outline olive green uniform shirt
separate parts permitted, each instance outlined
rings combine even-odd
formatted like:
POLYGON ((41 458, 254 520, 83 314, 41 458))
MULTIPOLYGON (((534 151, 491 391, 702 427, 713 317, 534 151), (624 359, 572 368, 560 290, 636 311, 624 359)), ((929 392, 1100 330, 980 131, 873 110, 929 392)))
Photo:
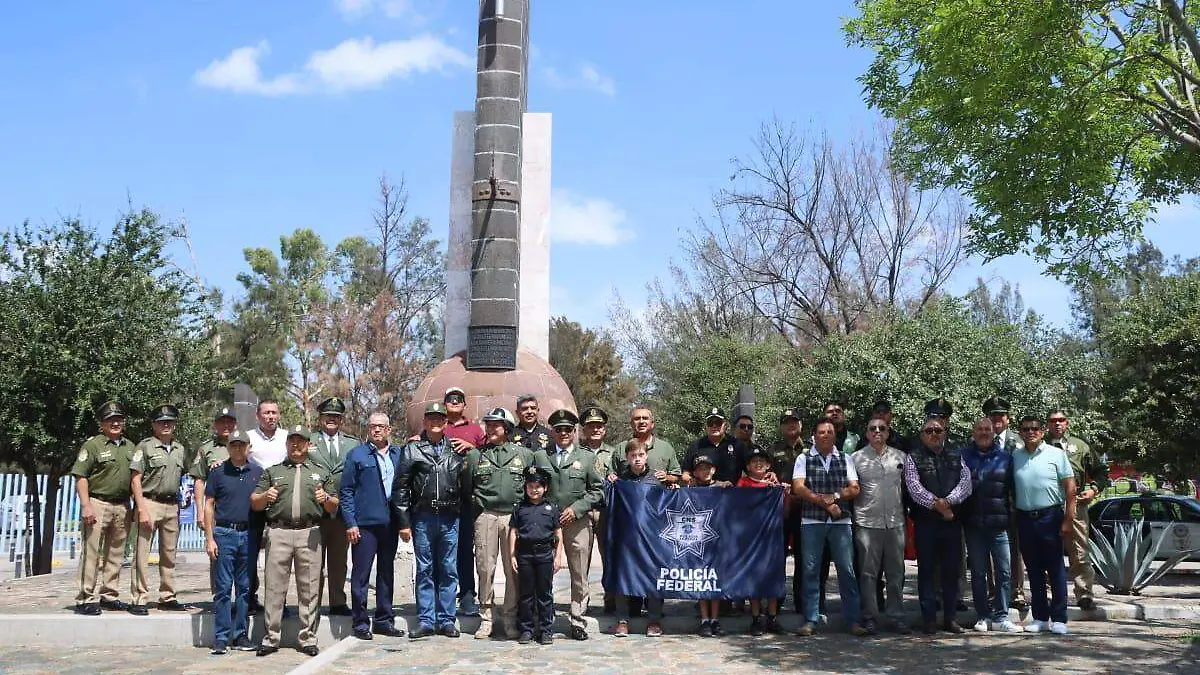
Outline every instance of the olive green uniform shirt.
POLYGON ((319 433, 314 436, 313 445, 309 453, 309 459, 326 469, 330 473, 338 476, 342 473, 346 458, 351 450, 363 443, 359 438, 339 432, 335 438, 335 442, 331 444, 324 433, 319 433))
POLYGON ((323 487, 331 496, 336 493, 337 489, 329 472, 309 459, 299 464, 293 463, 292 459, 285 459, 282 463, 264 469, 256 488, 255 493, 264 493, 274 486, 278 491, 278 499, 263 511, 268 522, 279 520, 311 520, 315 523, 326 512, 316 498, 316 488, 323 487))
MULTIPOLYGON (((653 436, 652 441, 647 449, 647 466, 652 472, 661 470, 670 475, 681 476, 682 472, 678 456, 673 446, 667 441, 657 436, 653 436)), ((623 450, 613 452, 611 464, 612 473, 621 475, 628 466, 625 460, 623 449, 628 441, 624 441, 616 446, 623 450)))
POLYGON ((781 438, 774 441, 768 451, 771 455, 772 469, 778 480, 790 484, 792 477, 796 460, 800 456, 807 450, 803 437, 799 437, 794 446, 788 444, 786 440, 781 438))
POLYGON ((83 444, 70 473, 74 476, 88 479, 88 488, 89 496, 111 501, 130 498, 131 493, 131 480, 130 463, 134 446, 132 442, 123 437, 113 441, 102 433, 91 438, 83 444))
POLYGON ((467 478, 472 502, 477 510, 488 510, 511 513, 524 496, 525 470, 534 463, 534 453, 521 445, 509 442, 499 446, 489 445, 469 451, 467 457, 467 478))
POLYGON ((1077 492, 1081 492, 1089 486, 1098 491, 1105 489, 1109 484, 1107 467, 1100 458, 1085 441, 1068 433, 1056 440, 1045 438, 1044 443, 1062 449, 1067 456, 1075 475, 1076 486, 1077 492))
POLYGON ((188 471, 188 475, 197 480, 206 480, 211 468, 216 464, 226 461, 230 457, 226 444, 214 437, 203 444, 198 448, 193 458, 188 471))
POLYGON ((561 509, 571 509, 577 519, 582 518, 591 510, 599 505, 603 499, 603 488, 602 479, 596 470, 596 457, 593 453, 575 444, 565 456, 560 458, 557 447, 553 447, 548 451, 536 451, 533 458, 535 464, 548 470, 550 474, 550 482, 548 488, 548 499, 561 509))
POLYGON ((614 459, 619 452, 623 453, 613 446, 603 442, 598 449, 593 450, 583 445, 583 447, 594 454, 596 458, 595 464, 597 473, 603 478, 614 472, 613 468, 615 461, 614 459))
POLYGON ((130 470, 142 473, 142 493, 147 497, 178 497, 181 481, 188 465, 186 448, 177 441, 173 441, 168 449, 164 442, 154 437, 150 437, 139 443, 134 450, 130 463, 130 470))

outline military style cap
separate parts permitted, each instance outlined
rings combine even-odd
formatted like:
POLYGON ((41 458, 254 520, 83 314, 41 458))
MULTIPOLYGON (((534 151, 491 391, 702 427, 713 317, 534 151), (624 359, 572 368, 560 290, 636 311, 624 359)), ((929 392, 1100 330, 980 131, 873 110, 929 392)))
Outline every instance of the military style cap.
POLYGON ((571 411, 566 409, 560 409, 553 412, 547 419, 548 424, 551 428, 555 428, 567 426, 574 427, 579 423, 579 419, 577 415, 571 411))
POLYGON ((151 422, 175 421, 179 421, 179 410, 175 405, 165 404, 155 407, 151 414, 151 422))
POLYGON ((545 468, 538 466, 529 466, 524 473, 526 482, 538 482, 544 485, 548 485, 550 481, 550 474, 545 468))
POLYGON ((707 455, 698 455, 693 462, 694 466, 698 466, 702 464, 706 464, 711 466, 715 466, 715 461, 711 456, 707 455))
POLYGON ((1010 410, 1010 402, 997 396, 994 396, 983 402, 982 407, 983 413, 988 415, 995 414, 1008 414, 1010 410))
POLYGON ((494 421, 503 423, 510 433, 516 425, 516 421, 513 415, 506 409, 502 407, 497 407, 492 409, 481 418, 485 422, 489 422, 494 421))
POLYGON ((593 422, 607 423, 608 419, 608 414, 601 408, 597 406, 589 406, 583 410, 581 422, 583 424, 587 424, 593 422))
POLYGON ((745 460, 747 463, 752 459, 758 457, 765 458, 769 463, 772 459, 771 455, 762 447, 755 445, 750 448, 749 452, 746 453, 745 460))
POLYGON ((933 416, 949 418, 952 414, 953 410, 953 406, 944 398, 937 398, 926 403, 924 409, 925 416, 933 416))
POLYGON ((718 418, 722 420, 726 419, 724 412, 721 408, 717 407, 709 409, 705 415, 705 421, 710 420, 708 419, 718 418))
POLYGON ((217 413, 214 418, 214 422, 226 418, 228 418, 236 420, 236 416, 232 408, 228 407, 222 407, 217 413))
POLYGON ((537 397, 533 394, 523 394, 516 397, 516 404, 518 407, 524 403, 528 401, 532 401, 537 402, 537 397))
POLYGON ((317 414, 344 415, 346 411, 346 405, 339 397, 330 397, 321 402, 317 407, 317 414))
POLYGON ((893 408, 891 402, 886 399, 880 399, 875 402, 872 407, 872 412, 891 412, 893 408))
POLYGON ((248 435, 240 429, 236 429, 229 435, 228 444, 239 443, 249 444, 250 441, 248 435))
POLYGON ((96 416, 98 420, 103 421, 113 417, 125 417, 125 412, 122 405, 115 401, 109 401, 102 404, 97 410, 96 416))
POLYGON ((436 414, 437 415, 447 416, 447 411, 443 402, 437 401, 426 404, 424 411, 424 415, 436 414))
POLYGON ((302 425, 297 425, 288 429, 287 438, 289 439, 294 436, 299 436, 304 438, 307 440, 311 440, 311 434, 309 430, 302 425))
POLYGON ((779 423, 782 424, 789 420, 795 420, 800 421, 800 416, 794 408, 787 408, 780 414, 779 423))
POLYGON ((454 386, 456 387, 451 387, 445 390, 443 399, 444 401, 454 395, 458 395, 463 397, 465 400, 466 396, 466 393, 464 389, 460 387, 454 386))

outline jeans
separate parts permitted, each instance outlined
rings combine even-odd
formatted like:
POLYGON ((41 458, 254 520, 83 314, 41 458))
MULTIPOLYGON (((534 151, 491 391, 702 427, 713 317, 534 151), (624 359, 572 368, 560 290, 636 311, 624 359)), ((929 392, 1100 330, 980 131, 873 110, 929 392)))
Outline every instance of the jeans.
POLYGON ((398 546, 398 531, 389 525, 359 526, 360 541, 352 546, 351 594, 353 623, 354 630, 366 630, 372 625, 367 609, 370 575, 374 564, 376 573, 376 600, 373 620, 375 627, 394 627, 393 595, 394 563, 398 546))
POLYGON ((1011 571, 1010 546, 1007 529, 1001 529, 967 526, 964 532, 968 549, 971 572, 971 586, 978 620, 1000 621, 1007 618, 1011 589, 1011 571), (989 598, 989 590, 987 580, 989 566, 992 571, 995 589, 994 596, 989 598))
POLYGON ((918 595, 923 622, 932 622, 936 619, 939 585, 945 623, 954 621, 959 594, 959 579, 962 562, 962 527, 958 521, 945 521, 936 516, 923 516, 915 521, 915 534, 918 563, 918 595))
POLYGON ((1020 546, 1030 586, 1030 598, 1033 620, 1067 623, 1067 574, 1064 558, 1061 526, 1064 519, 1064 513, 1061 507, 1053 507, 1041 511, 1036 519, 1028 512, 1017 511, 1017 520, 1020 546), (1047 603, 1047 576, 1050 584, 1051 601, 1047 603))
POLYGON ((859 588, 853 565, 853 542, 852 529, 849 524, 823 524, 805 524, 801 525, 802 550, 804 567, 802 608, 805 623, 817 623, 819 618, 820 577, 819 568, 827 543, 837 573, 843 617, 848 627, 860 622, 860 603, 859 588))
POLYGON ((455 601, 458 587, 457 554, 460 517, 458 513, 432 513, 414 515, 412 521, 413 542, 416 561, 416 597, 420 626, 439 628, 455 624, 455 601))
POLYGON ((214 643, 228 644, 248 635, 248 610, 247 605, 249 581, 249 532, 219 527, 212 529, 218 549, 217 559, 212 563, 214 592, 214 643))

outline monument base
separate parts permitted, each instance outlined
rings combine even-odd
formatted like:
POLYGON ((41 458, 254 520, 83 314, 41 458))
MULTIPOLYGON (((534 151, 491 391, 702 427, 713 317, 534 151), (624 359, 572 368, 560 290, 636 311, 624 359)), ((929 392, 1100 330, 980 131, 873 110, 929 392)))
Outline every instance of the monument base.
POLYGON ((465 351, 458 353, 434 367, 418 387, 408 408, 408 427, 410 435, 419 433, 422 428, 423 409, 430 402, 443 400, 446 389, 457 386, 463 388, 467 395, 466 417, 478 422, 481 417, 494 407, 504 407, 515 414, 516 397, 523 394, 534 394, 539 400, 540 416, 543 420, 554 410, 564 408, 577 412, 577 408, 571 392, 559 374, 548 362, 527 349, 521 347, 517 354, 517 369, 509 371, 468 371, 465 365, 465 351))

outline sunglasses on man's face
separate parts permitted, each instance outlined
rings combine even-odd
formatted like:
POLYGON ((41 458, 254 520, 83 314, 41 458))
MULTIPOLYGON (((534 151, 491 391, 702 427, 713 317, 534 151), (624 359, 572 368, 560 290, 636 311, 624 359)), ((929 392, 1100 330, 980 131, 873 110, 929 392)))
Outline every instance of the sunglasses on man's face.
POLYGON ((751 431, 755 428, 753 424, 740 424, 738 425, 737 425, 740 430, 744 430, 751 431))
POLYGON ((574 431, 574 427, 560 426, 555 428, 552 430, 556 433, 562 434, 566 433, 570 433, 574 431))
POLYGON ((926 428, 922 430, 922 433, 929 435, 939 435, 944 433, 945 431, 943 428, 926 428))
POLYGON ((464 397, 458 396, 450 396, 445 399, 445 403, 449 403, 458 404, 466 402, 464 397))
POLYGON ((869 432, 885 432, 889 429, 885 426, 879 425, 869 426, 868 429, 869 432))

